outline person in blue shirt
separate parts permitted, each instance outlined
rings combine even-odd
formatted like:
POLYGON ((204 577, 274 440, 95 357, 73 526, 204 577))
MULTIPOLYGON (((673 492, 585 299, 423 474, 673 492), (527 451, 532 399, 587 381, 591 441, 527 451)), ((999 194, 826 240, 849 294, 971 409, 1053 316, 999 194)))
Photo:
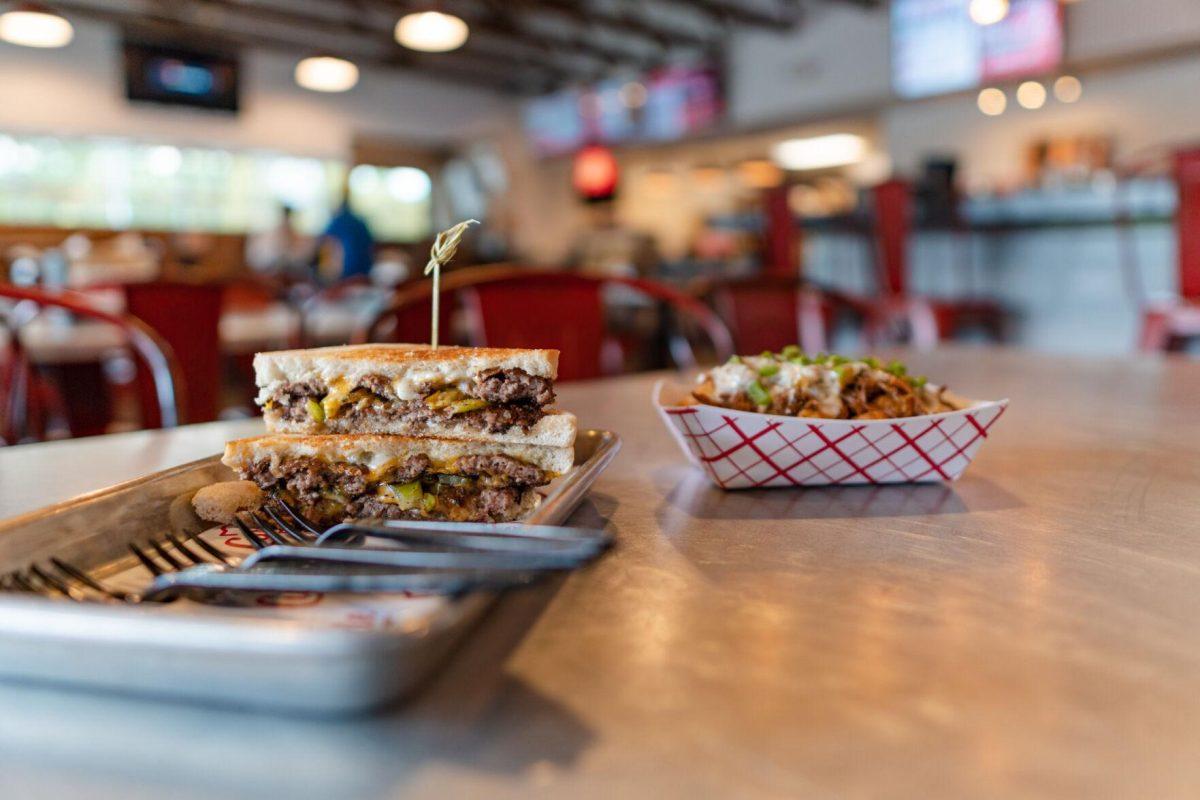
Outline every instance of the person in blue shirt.
POLYGON ((347 191, 343 196, 342 202, 328 223, 322 235, 322 243, 323 249, 331 244, 335 246, 336 253, 331 255, 340 262, 340 279, 368 275, 373 264, 374 239, 365 221, 351 210, 347 191))

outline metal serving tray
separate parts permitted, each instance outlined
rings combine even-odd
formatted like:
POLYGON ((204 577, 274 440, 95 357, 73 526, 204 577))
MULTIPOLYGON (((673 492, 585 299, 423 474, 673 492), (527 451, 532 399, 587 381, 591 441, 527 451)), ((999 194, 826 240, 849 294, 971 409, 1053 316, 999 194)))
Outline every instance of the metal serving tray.
MULTIPOLYGON (((0 676, 188 700, 306 712, 344 713, 365 710, 391 702, 415 687, 494 600, 494 594, 473 594, 462 598, 373 596, 324 598, 272 596, 244 607, 233 608, 180 601, 165 605, 90 604, 0 592, 0 676)), ((160 472, 5 521, 0 521, 0 574, 55 556, 83 569, 116 575, 131 565, 128 544, 158 537, 167 532, 192 533, 205 527, 191 509, 190 498, 198 488, 235 477, 215 456, 160 472)), ((542 500, 523 522, 557 524, 564 522, 620 447, 613 432, 589 430, 577 435, 574 468, 544 489, 542 500)))

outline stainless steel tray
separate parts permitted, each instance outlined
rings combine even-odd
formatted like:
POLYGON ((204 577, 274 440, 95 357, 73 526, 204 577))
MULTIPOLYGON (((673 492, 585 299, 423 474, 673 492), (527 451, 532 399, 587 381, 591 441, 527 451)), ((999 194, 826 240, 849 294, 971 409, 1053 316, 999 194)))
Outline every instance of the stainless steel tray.
MULTIPOLYGON (((333 614, 282 600, 267 607, 230 608, 182 602, 161 606, 89 604, 0 592, 0 676, 181 699, 309 712, 343 713, 369 709, 395 700, 417 684, 493 601, 492 595, 476 594, 461 598, 348 598, 333 614)), ((132 559, 126 544, 166 533, 194 532, 197 522, 189 501, 198 488, 233 477, 215 455, 0 522, 0 574, 54 556, 86 569, 117 572, 132 559)), ((588 430, 576 437, 575 468, 548 486, 540 503, 523 522, 557 524, 566 520, 619 448, 619 438, 613 432, 588 430)))

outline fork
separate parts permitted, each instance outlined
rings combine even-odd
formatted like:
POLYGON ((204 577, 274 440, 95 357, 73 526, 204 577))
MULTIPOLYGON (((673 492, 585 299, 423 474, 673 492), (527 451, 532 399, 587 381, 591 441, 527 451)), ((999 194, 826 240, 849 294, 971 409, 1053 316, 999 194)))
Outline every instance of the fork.
POLYGON ((346 523, 322 531, 284 499, 274 495, 260 512, 247 512, 234 519, 238 529, 257 552, 239 563, 194 534, 185 537, 171 533, 142 545, 128 544, 131 553, 155 578, 146 592, 135 594, 115 589, 60 559, 52 558, 45 569, 37 565, 0 577, 0 589, 66 596, 74 601, 90 599, 85 589, 108 599, 130 603, 171 600, 183 594, 236 591, 291 592, 405 592, 455 594, 478 589, 499 589, 531 583, 550 571, 571 569, 586 563, 608 547, 612 538, 603 531, 539 526, 411 521, 381 521, 346 523), (392 545, 388 549, 354 547, 373 537, 392 545))

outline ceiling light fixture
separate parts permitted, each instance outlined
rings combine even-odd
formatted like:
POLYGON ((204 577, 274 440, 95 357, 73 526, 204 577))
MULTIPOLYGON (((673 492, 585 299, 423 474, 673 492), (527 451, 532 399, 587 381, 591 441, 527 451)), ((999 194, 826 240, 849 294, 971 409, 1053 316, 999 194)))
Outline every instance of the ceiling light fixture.
POLYGON ((359 78, 359 70, 355 64, 345 59, 327 55, 318 55, 305 58, 296 64, 294 75, 296 83, 304 89, 321 92, 343 92, 355 87, 359 78))
POLYGON ((993 87, 989 87, 980 91, 977 98, 977 105, 980 111, 986 115, 991 116, 998 116, 1004 112, 1007 106, 1007 98, 1004 92, 1000 89, 993 87))
POLYGON ((1079 79, 1070 75, 1063 75, 1056 80, 1053 87, 1055 97, 1062 103, 1073 103, 1079 100, 1082 94, 1082 85, 1079 79))
POLYGON ((35 3, 19 3, 0 16, 0 39, 15 45, 40 48, 57 48, 65 46, 73 40, 74 28, 68 20, 45 6, 35 3))
POLYGON ((772 157, 775 162, 785 169, 798 171, 820 169, 847 165, 857 163, 863 159, 866 154, 867 146, 863 137, 852 134, 834 134, 817 137, 785 140, 772 147, 772 157))
POLYGON ((1040 83, 1036 81, 1027 81, 1019 85, 1016 94, 1018 103, 1024 108, 1030 110, 1036 110, 1041 108, 1045 104, 1047 95, 1045 87, 1040 83))
POLYGON ((979 25, 984 26, 992 25, 1000 22, 1007 17, 1010 9, 1009 0, 971 0, 967 10, 972 21, 979 25))
POLYGON ((407 14, 397 22, 394 32, 395 40, 400 44, 410 49, 425 52, 448 52, 459 48, 465 43, 469 35, 468 24, 462 19, 453 15, 434 10, 407 14))

